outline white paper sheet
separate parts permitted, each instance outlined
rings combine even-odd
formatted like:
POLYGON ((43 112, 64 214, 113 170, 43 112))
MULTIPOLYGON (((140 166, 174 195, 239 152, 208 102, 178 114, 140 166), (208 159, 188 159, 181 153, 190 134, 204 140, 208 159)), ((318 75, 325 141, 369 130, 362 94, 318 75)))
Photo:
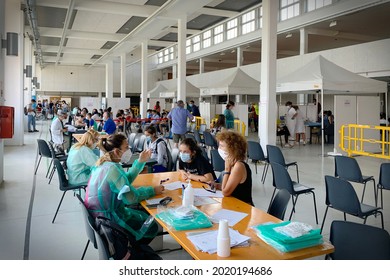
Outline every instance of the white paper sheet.
POLYGON ((214 204, 219 203, 219 202, 209 197, 196 197, 195 195, 194 200, 194 206, 200 206, 210 204, 214 204))
POLYGON ((176 182, 166 183, 162 185, 164 186, 166 190, 172 190, 181 189, 183 184, 186 185, 183 182, 179 181, 174 181, 176 182))
POLYGON ((221 209, 212 216, 211 217, 213 221, 218 221, 224 219, 225 219, 228 221, 228 225, 230 226, 234 226, 236 224, 248 215, 247 213, 239 212, 230 210, 222 209, 221 209))
POLYGON ((222 198, 224 197, 221 191, 216 191, 216 193, 211 192, 206 190, 202 188, 194 188, 194 196, 203 197, 213 197, 222 198))
MULTIPOLYGON (((213 231, 209 231, 197 234, 187 234, 187 238, 191 241, 198 250, 212 254, 217 252, 217 241, 218 229, 213 231)), ((248 241, 250 240, 250 237, 241 234, 236 230, 229 228, 230 242, 231 247, 241 245, 239 246, 249 245, 248 241)))

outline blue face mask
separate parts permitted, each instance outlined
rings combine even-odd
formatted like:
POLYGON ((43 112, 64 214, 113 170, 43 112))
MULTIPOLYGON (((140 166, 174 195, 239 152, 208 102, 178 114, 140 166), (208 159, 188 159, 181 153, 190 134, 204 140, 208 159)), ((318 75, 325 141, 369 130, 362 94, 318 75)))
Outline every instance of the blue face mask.
POLYGON ((151 136, 146 136, 146 140, 148 144, 149 143, 151 142, 151 136))
POLYGON ((188 153, 180 153, 180 159, 184 162, 189 162, 191 159, 191 155, 188 153))

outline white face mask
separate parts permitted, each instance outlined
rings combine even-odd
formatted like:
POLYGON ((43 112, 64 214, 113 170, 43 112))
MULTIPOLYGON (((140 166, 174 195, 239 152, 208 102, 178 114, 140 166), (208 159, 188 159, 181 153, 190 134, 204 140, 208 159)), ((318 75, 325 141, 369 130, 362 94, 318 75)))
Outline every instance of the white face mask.
POLYGON ((228 158, 228 153, 226 151, 222 150, 219 148, 218 147, 218 152, 222 159, 225 160, 226 160, 227 156, 228 158))
POLYGON ((132 151, 129 149, 128 149, 122 154, 120 162, 122 163, 126 163, 130 162, 132 155, 132 151))

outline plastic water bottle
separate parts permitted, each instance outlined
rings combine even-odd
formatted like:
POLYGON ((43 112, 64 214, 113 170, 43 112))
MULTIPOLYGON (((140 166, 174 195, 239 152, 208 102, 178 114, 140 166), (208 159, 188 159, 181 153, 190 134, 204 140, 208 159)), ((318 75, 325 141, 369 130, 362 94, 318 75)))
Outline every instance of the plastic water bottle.
POLYGON ((229 232, 228 221, 226 220, 220 220, 219 222, 219 226, 217 238, 217 255, 220 257, 229 257, 230 255, 230 248, 231 250, 230 243, 230 237, 229 232))
POLYGON ((194 203, 194 191, 191 184, 190 180, 189 180, 183 194, 183 203, 182 203, 184 207, 192 207, 194 203))

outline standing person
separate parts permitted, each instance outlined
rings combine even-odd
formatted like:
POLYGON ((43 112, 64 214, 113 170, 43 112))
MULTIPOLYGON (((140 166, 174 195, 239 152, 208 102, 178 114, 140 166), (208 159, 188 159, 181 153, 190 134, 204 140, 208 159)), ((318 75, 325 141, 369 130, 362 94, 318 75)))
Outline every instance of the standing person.
POLYGON ((223 175, 222 182, 216 184, 217 189, 221 189, 224 196, 231 196, 241 200, 253 206, 254 206, 252 196, 252 183, 251 170, 249 166, 245 161, 247 152, 247 142, 244 136, 234 131, 223 131, 217 134, 216 138, 219 142, 218 151, 225 162, 225 169, 222 173, 223 175))
POLYGON ((189 104, 191 110, 190 111, 193 116, 196 117, 196 116, 198 117, 202 116, 200 114, 199 107, 196 105, 195 104, 194 100, 191 100, 189 104))
POLYGON ((103 127, 103 132, 105 132, 110 135, 115 133, 116 129, 116 125, 114 121, 111 119, 110 115, 111 114, 107 111, 103 113, 104 126, 103 127))
POLYGON ((150 158, 150 151, 144 151, 140 153, 139 159, 135 160, 131 168, 126 172, 119 163, 122 162, 128 162, 132 155, 128 145, 127 137, 122 134, 110 135, 107 139, 100 139, 99 146, 105 153, 98 161, 95 168, 93 168, 89 182, 86 190, 85 205, 94 217, 103 216, 112 220, 122 227, 129 231, 139 242, 149 241, 157 235, 158 228, 155 222, 144 231, 140 230, 148 215, 144 211, 138 210, 128 206, 162 193, 164 189, 162 185, 154 187, 149 186, 145 187, 133 188, 132 183, 145 166, 145 162, 150 158))
POLYGON ((84 133, 79 141, 71 147, 68 156, 66 163, 67 167, 67 171, 69 184, 74 185, 87 185, 88 181, 90 177, 92 167, 94 166, 99 158, 93 151, 99 139, 99 133, 91 129, 84 133))
POLYGON ((234 118, 235 120, 234 114, 232 110, 234 107, 234 102, 230 101, 229 102, 226 106, 226 110, 225 108, 223 115, 224 114, 226 122, 226 128, 229 129, 233 129, 234 127, 234 118))
POLYGON ((207 159, 203 156, 200 148, 194 140, 190 138, 187 138, 182 141, 180 145, 179 164, 179 170, 184 180, 188 179, 196 181, 206 182, 215 181, 216 177, 212 166, 207 159))
POLYGON ((296 124, 295 128, 296 138, 296 143, 299 144, 301 140, 303 143, 303 145, 306 145, 306 139, 305 132, 306 128, 304 123, 305 119, 305 118, 298 106, 294 106, 294 108, 296 111, 297 112, 296 117, 296 124))
MULTIPOLYGON (((290 135, 290 137, 294 137, 295 135, 296 119, 297 113, 295 109, 292 105, 292 103, 291 101, 287 101, 286 103, 287 109, 286 120, 285 118, 287 128, 288 128, 290 135)), ((295 145, 288 143, 286 143, 285 147, 289 147, 291 148, 295 145)), ((293 143, 294 143, 295 139, 292 139, 293 143)))
POLYGON ((68 131, 66 127, 65 128, 62 121, 67 119, 67 113, 62 111, 63 110, 58 110, 57 113, 57 118, 54 119, 51 125, 51 135, 53 143, 56 150, 62 152, 64 151, 64 132, 68 131))
POLYGON ((168 115, 167 118, 172 120, 172 126, 171 130, 173 135, 173 141, 176 148, 178 148, 179 144, 179 140, 184 140, 185 138, 185 134, 187 131, 187 119, 193 120, 193 117, 188 110, 184 108, 185 104, 181 99, 177 103, 177 107, 171 110, 168 115))
POLYGON ((160 102, 158 101, 156 101, 156 103, 154 107, 154 110, 159 113, 161 112, 160 102))
POLYGON ((322 108, 321 103, 318 102, 318 104, 316 99, 313 99, 314 106, 315 105, 317 105, 317 122, 319 122, 321 117, 321 110, 322 108))
POLYGON ((36 100, 32 99, 31 100, 31 104, 30 102, 27 106, 28 124, 28 132, 38 132, 38 130, 36 128, 36 113, 35 108, 36 100))

